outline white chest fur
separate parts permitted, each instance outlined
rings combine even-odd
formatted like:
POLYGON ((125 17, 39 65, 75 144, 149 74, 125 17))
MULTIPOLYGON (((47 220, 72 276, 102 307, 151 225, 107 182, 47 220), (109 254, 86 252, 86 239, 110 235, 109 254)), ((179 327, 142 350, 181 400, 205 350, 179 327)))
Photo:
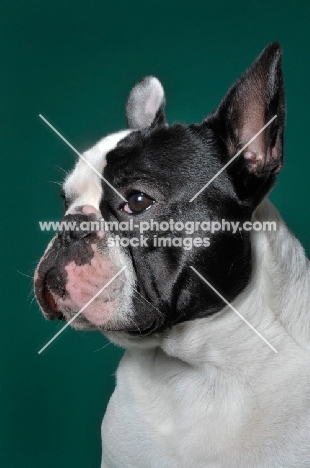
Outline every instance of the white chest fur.
POLYGON ((156 348, 128 349, 117 371, 117 385, 108 407, 102 426, 103 446, 102 468, 257 468, 304 468, 310 465, 310 387, 309 274, 308 262, 298 241, 291 235, 270 203, 265 201, 254 214, 258 220, 277 218, 278 228, 276 233, 253 233, 254 267, 252 280, 247 288, 234 302, 235 307, 278 351, 277 355, 235 314, 227 307, 214 316, 178 325, 164 335, 159 337, 156 348))

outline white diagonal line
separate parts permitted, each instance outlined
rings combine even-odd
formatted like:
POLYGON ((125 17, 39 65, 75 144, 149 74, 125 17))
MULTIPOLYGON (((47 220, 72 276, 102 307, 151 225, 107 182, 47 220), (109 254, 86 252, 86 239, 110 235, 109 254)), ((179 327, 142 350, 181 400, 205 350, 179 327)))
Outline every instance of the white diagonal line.
POLYGON ((209 180, 207 184, 200 189, 189 201, 190 202, 191 202, 203 192, 227 167, 230 164, 235 160, 250 143, 271 124, 274 119, 276 119, 277 115, 275 115, 244 145, 218 172, 209 180))
POLYGON ((118 194, 123 201, 127 202, 127 201, 124 197, 113 185, 108 182, 98 170, 80 153, 67 140, 57 131, 40 113, 39 116, 56 134, 74 151, 91 169, 109 186, 114 192, 118 194))
POLYGON ((243 317, 241 313, 236 310, 215 288, 192 266, 190 266, 191 269, 214 291, 240 318, 256 333, 275 353, 279 353, 278 352, 255 328, 243 317))
POLYGON ((79 312, 72 317, 56 335, 37 353, 40 354, 65 330, 82 312, 92 303, 94 299, 100 295, 102 291, 108 287, 122 272, 126 267, 127 266, 125 266, 121 268, 121 270, 112 277, 95 295, 81 308, 79 312))
MULTIPOLYGON (((148 300, 144 298, 145 297, 141 295, 138 290, 132 287, 133 291, 135 291, 137 295, 138 295, 148 304, 153 308, 156 309, 159 313, 159 317, 162 317, 163 315, 159 309, 148 301, 148 300)), ((122 279, 121 279, 125 284, 129 285, 130 284, 126 281, 122 279)))

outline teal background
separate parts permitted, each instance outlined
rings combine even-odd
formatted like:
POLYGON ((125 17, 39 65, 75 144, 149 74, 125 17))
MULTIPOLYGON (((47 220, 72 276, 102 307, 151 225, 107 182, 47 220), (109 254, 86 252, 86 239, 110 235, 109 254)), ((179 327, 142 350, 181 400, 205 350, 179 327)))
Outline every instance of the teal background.
POLYGON ((230 85, 254 59, 268 42, 278 40, 283 44, 288 113, 285 148, 286 164, 271 197, 292 230, 310 253, 309 187, 310 171, 309 131, 310 3, 306 1, 289 2, 258 0, 236 1, 182 0, 136 1, 94 1, 66 0, 40 1, 2 0, 0 9, 1 97, 1 204, 2 208, 1 251, 2 260, 1 277, 2 292, 0 413, 1 417, 0 466, 7 468, 98 468, 100 464, 100 423, 114 384, 114 373, 122 352, 98 333, 82 333, 68 329, 39 356, 38 351, 63 324, 45 321, 32 297, 32 276, 34 268, 51 235, 39 231, 38 220, 58 220, 63 213, 59 192, 63 173, 73 166, 76 156, 37 116, 41 113, 81 152, 108 132, 117 131, 125 126, 124 107, 129 89, 142 77, 149 74, 157 75, 165 86, 168 121, 196 122, 215 107, 230 85))

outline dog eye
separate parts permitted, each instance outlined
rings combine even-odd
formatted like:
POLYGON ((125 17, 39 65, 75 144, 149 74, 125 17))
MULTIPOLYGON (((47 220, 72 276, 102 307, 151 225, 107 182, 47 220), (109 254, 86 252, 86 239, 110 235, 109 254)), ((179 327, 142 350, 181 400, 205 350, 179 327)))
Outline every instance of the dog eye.
POLYGON ((63 200, 64 205, 64 209, 66 212, 69 206, 69 204, 66 198, 64 190, 63 189, 60 193, 60 196, 63 200))
POLYGON ((134 214, 141 213, 145 211, 151 207, 155 202, 156 201, 147 195, 141 192, 135 192, 137 191, 133 192, 129 195, 127 203, 123 206, 123 211, 124 211, 130 214, 134 214))

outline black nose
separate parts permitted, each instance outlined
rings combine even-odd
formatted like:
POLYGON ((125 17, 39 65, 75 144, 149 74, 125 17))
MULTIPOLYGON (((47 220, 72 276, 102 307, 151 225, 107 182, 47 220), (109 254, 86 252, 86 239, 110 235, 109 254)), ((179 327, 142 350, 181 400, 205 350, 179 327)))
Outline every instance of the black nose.
POLYGON ((61 241, 63 245, 65 245, 77 240, 85 239, 86 238, 97 234, 89 228, 91 228, 91 221, 89 216, 81 214, 70 214, 63 217, 60 223, 60 228, 58 231, 58 237, 61 241))

